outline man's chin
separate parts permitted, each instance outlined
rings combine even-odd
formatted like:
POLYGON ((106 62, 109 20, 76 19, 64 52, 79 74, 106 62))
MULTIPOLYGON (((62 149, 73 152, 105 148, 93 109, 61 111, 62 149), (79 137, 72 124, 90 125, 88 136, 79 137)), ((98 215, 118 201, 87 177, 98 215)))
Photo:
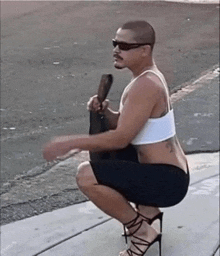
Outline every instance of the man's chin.
POLYGON ((118 63, 114 63, 114 67, 117 69, 123 69, 124 67, 119 65, 118 63))

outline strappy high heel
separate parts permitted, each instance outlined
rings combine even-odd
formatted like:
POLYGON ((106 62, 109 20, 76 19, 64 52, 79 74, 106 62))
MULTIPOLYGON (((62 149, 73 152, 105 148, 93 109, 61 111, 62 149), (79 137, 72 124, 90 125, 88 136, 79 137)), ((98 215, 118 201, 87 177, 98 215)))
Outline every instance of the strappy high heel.
POLYGON ((154 221, 159 220, 160 220, 160 233, 162 233, 162 226, 163 216, 163 212, 161 212, 159 213, 152 218, 151 219, 145 216, 140 213, 139 213, 142 218, 143 216, 143 218, 150 226, 154 221))
MULTIPOLYGON (((140 213, 138 214, 150 225, 152 225, 153 222, 157 220, 160 220, 160 233, 162 233, 162 228, 163 216, 163 212, 161 212, 159 213, 152 218, 149 218, 145 216, 140 213)), ((125 225, 124 227, 124 233, 122 233, 122 236, 126 236, 124 235, 130 236, 130 235, 127 231, 125 225)))
MULTIPOLYGON (((162 234, 158 234, 156 238, 151 242, 149 242, 139 237, 134 235, 141 227, 143 223, 143 221, 146 221, 142 218, 138 223, 137 221, 141 214, 137 213, 137 217, 135 218, 131 221, 123 225, 125 226, 128 228, 136 228, 131 234, 130 232, 130 236, 132 236, 139 241, 135 242, 131 240, 131 242, 138 252, 134 252, 133 250, 129 249, 127 251, 128 255, 131 256, 144 256, 144 255, 153 244, 157 242, 159 243, 159 256, 162 256, 162 247, 161 242, 162 238, 162 234), (147 247, 144 251, 139 248, 141 246, 147 246, 147 247)), ((127 235, 125 235, 125 240, 127 245, 127 235)))

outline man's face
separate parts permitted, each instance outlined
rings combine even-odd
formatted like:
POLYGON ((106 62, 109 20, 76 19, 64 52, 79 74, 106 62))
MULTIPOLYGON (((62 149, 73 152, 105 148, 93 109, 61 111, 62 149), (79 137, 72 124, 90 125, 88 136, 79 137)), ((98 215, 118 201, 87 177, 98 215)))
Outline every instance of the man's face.
MULTIPOLYGON (((119 45, 117 45, 113 50, 114 63, 114 67, 118 69, 122 69, 126 67, 129 68, 133 69, 132 68, 140 59, 142 52, 142 51, 141 47, 131 49, 126 51, 127 50, 121 50, 119 45)), ((135 41, 133 32, 132 31, 127 29, 123 29, 119 28, 116 33, 115 40, 115 41, 120 43, 137 44, 137 41, 135 41)))

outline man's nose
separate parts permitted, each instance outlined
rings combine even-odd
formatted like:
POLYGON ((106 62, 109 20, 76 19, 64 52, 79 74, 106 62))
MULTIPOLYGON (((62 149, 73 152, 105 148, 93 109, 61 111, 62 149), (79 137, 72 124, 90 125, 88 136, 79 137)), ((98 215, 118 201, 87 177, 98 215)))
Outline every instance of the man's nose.
POLYGON ((119 53, 120 51, 118 44, 115 48, 114 46, 113 52, 115 53, 119 53))

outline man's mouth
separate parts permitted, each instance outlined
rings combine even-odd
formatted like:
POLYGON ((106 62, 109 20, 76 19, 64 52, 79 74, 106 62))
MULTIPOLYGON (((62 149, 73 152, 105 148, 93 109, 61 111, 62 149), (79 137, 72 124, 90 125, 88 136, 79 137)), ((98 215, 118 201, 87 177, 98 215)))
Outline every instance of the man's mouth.
POLYGON ((113 55, 114 59, 117 60, 123 60, 123 58, 118 55, 113 55))

